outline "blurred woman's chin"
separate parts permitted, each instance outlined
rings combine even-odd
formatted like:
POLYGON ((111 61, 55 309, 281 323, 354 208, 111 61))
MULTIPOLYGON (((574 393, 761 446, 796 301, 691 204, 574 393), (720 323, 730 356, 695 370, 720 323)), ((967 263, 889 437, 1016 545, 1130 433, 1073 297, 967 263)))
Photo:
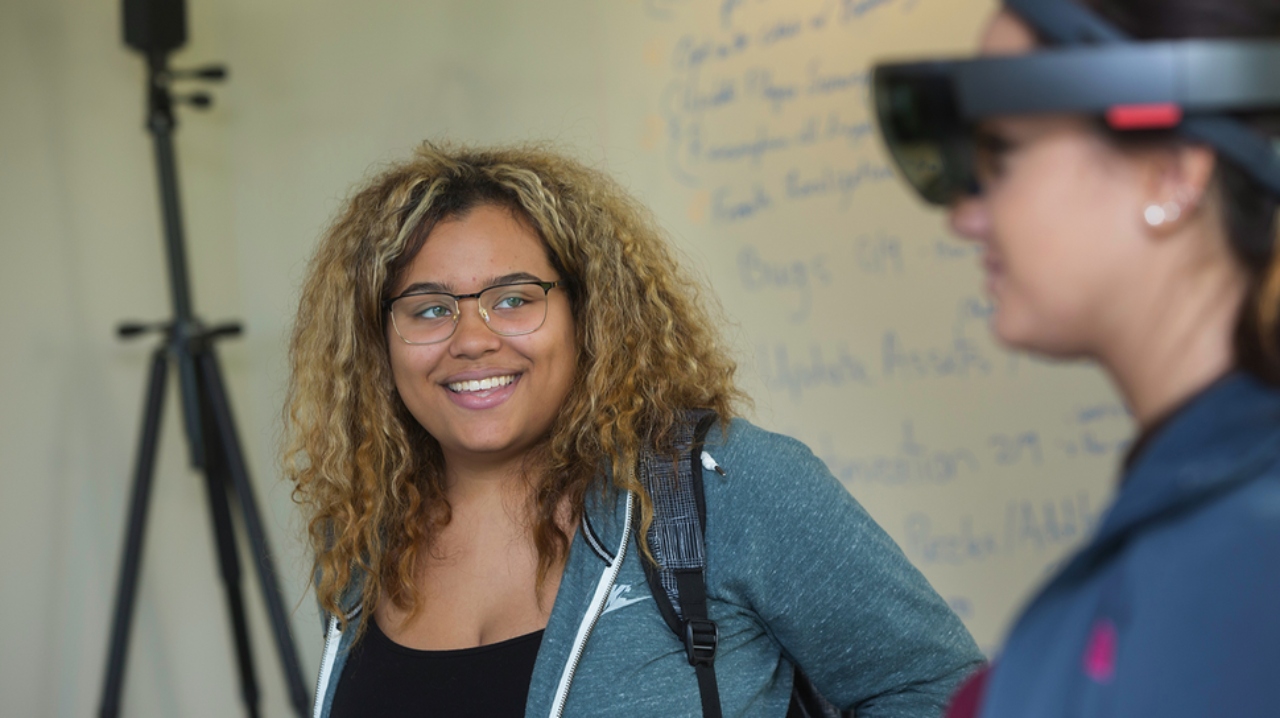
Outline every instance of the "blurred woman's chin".
POLYGON ((990 329, 993 336, 1002 347, 1008 351, 1027 354, 1046 360, 1065 361, 1088 359, 1091 355, 1079 343, 1052 331, 1054 324, 1051 320, 1038 320, 1025 316, 1011 319, 998 308, 992 319, 990 329))

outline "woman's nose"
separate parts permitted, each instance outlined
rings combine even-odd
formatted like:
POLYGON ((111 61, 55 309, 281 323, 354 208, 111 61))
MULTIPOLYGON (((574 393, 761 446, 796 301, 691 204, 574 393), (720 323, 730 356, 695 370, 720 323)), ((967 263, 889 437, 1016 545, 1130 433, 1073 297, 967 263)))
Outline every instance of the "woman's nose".
POLYGON ((476 299, 465 299, 459 302, 459 311, 458 322, 450 343, 450 351, 454 356, 471 357, 494 351, 500 346, 501 337, 488 327, 483 315, 484 311, 476 299))
POLYGON ((968 195, 955 201, 950 205, 948 215, 949 224, 952 232, 960 237, 971 240, 983 240, 988 237, 991 227, 990 214, 985 203, 980 195, 968 195))

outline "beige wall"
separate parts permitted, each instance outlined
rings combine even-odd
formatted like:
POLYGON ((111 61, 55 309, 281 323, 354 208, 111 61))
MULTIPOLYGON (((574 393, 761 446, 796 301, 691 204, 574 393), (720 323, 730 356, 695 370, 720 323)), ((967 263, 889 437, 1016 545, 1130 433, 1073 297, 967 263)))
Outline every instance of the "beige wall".
MULTIPOLYGON (((940 216, 924 212, 895 183, 869 184, 855 196, 776 206, 746 222, 718 217, 715 196, 780 186, 791 167, 809 175, 883 160, 874 141, 827 144, 719 167, 684 155, 698 182, 672 173, 671 157, 690 152, 668 133, 672 122, 697 123, 708 141, 793 131, 808 113, 863 122, 866 109, 853 95, 805 98, 785 107, 743 96, 733 110, 674 113, 669 88, 741 79, 764 67, 777 79, 861 68, 874 56, 970 47, 989 0, 753 0, 726 18, 713 0, 509 1, 190 0, 191 42, 174 63, 227 61, 233 74, 210 113, 182 112, 177 142, 196 308, 205 320, 242 319, 248 334, 221 347, 242 439, 269 527, 309 687, 321 648, 295 512, 275 465, 287 335, 302 271, 315 238, 350 187, 377 162, 401 156, 424 137, 495 141, 550 138, 613 172, 657 212, 695 267, 709 278, 736 322, 728 331, 742 354, 744 384, 757 400, 757 421, 810 442, 954 604, 985 648, 994 646, 1023 596, 1080 536, 1063 531, 1067 511, 1096 512, 1105 501, 1115 450, 1130 428, 1105 384, 1091 369, 1048 367, 1002 354, 965 312, 979 294, 975 263, 945 239, 940 216), (675 65, 682 37, 713 40, 736 28, 756 38, 791 15, 809 22, 803 38, 709 65, 693 78, 675 65), (867 361, 870 380, 838 385, 815 373, 805 385, 795 375, 814 359, 837 364, 839 351, 867 361), (959 335, 988 362, 984 371, 949 377, 935 365, 959 335), (919 361, 916 367, 875 368, 889 332, 919 361), (822 268, 803 286, 749 276, 756 260, 794 278, 794 267, 822 268), (1000 554, 967 554, 964 541, 989 535, 1002 542, 1000 554), (1039 452, 1000 453, 1000 439, 1035 436, 1039 452), (901 239, 902 257, 869 255, 881 235, 901 239), (793 373, 785 377, 776 357, 789 350, 793 373)), ((122 318, 165 318, 169 307, 150 145, 143 128, 142 61, 118 40, 118 1, 0 0, 0 607, 0 714, 78 717, 96 712, 145 375, 152 339, 122 344, 112 332, 122 318)), ((222 716, 239 714, 235 674, 201 483, 188 469, 171 386, 125 693, 129 716, 222 716)), ((289 714, 256 585, 247 588, 267 715, 289 714)))
MULTIPOLYGON (((142 62, 119 42, 118 2, 0 2, 0 334, 0 528, 2 553, 0 671, 0 714, 16 716, 80 716, 96 714, 147 364, 154 338, 124 343, 113 336, 121 319, 162 319, 170 313, 149 137, 143 131, 142 62)), ((149 525, 124 701, 126 714, 144 716, 237 715, 236 687, 202 484, 189 470, 171 386, 149 525)), ((263 368, 279 365, 281 317, 265 326, 245 314, 247 300, 240 263, 250 260, 237 249, 230 127, 237 111, 222 92, 218 109, 205 114, 183 113, 178 145, 196 305, 204 318, 245 317, 251 329, 247 340, 226 343, 223 357, 245 444, 276 548, 282 551, 283 582, 291 610, 302 599, 306 573, 291 535, 292 514, 286 490, 275 482, 272 416, 279 389, 262 389, 263 368)), ((226 59, 229 10, 197 2, 192 7, 193 40, 182 58, 226 59)), ((249 596, 268 715, 286 715, 284 697, 259 600, 249 596)), ((307 666, 315 665, 316 629, 311 607, 303 602, 294 623, 307 666)))

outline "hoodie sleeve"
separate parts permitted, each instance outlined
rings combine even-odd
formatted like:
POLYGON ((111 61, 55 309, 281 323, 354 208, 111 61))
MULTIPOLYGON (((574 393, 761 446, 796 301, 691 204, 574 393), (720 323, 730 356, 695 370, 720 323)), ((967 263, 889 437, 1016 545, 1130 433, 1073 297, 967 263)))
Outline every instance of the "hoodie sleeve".
POLYGON ((807 447, 791 438, 763 431, 744 421, 734 421, 727 441, 713 438, 706 448, 727 471, 726 477, 705 471, 708 521, 707 540, 710 589, 729 592, 752 608, 787 657, 804 671, 828 700, 865 718, 940 716, 957 684, 982 664, 982 657, 967 630, 901 550, 807 447), (718 565, 726 572, 718 579, 711 574, 718 565))

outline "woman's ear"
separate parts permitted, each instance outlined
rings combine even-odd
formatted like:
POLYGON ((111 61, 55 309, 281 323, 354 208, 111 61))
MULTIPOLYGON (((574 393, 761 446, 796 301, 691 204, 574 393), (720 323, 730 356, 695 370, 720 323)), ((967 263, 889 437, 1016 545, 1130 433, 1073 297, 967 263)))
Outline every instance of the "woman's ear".
POLYGON ((1152 229, 1163 235, 1185 224, 1202 208, 1215 170, 1216 156, 1212 149, 1200 144, 1181 143, 1144 152, 1139 160, 1143 163, 1145 180, 1144 203, 1140 210, 1143 221, 1152 229))

